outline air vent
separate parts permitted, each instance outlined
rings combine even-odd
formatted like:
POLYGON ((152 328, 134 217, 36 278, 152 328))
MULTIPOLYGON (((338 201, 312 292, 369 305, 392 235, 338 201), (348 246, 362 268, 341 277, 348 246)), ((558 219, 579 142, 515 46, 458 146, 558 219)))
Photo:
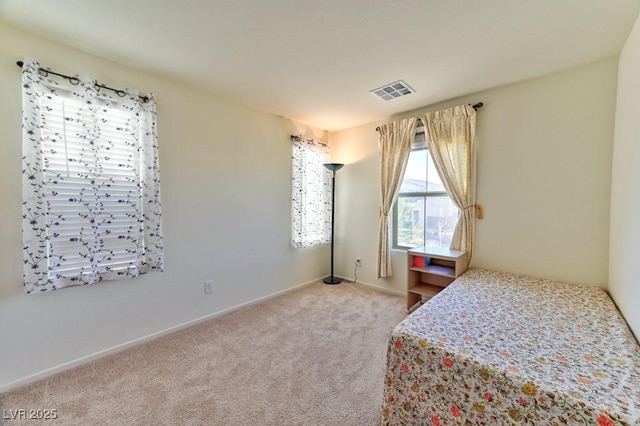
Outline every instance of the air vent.
POLYGON ((416 92, 403 81, 400 80, 370 91, 372 93, 387 101, 390 100, 414 93, 416 92))

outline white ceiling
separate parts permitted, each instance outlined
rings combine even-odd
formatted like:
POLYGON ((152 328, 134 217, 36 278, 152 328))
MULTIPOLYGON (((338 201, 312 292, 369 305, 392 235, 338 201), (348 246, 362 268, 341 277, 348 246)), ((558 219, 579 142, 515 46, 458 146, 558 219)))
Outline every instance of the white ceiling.
POLYGON ((640 11, 640 1, 634 0, 173 0, 0 0, 0 15, 10 22, 49 38, 139 69, 181 80, 217 95, 251 107, 330 131, 351 127, 481 90, 554 72, 602 59, 619 53, 640 11), (372 89, 403 78, 417 93, 386 102, 368 92, 372 89))

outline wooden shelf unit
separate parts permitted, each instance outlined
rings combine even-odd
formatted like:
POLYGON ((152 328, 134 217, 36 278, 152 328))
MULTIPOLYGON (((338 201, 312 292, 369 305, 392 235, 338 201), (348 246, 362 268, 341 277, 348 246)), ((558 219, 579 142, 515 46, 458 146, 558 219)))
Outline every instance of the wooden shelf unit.
POLYGON ((434 296, 468 269, 468 252, 422 246, 407 251, 408 270, 407 283, 407 311, 411 312, 425 300, 434 296))

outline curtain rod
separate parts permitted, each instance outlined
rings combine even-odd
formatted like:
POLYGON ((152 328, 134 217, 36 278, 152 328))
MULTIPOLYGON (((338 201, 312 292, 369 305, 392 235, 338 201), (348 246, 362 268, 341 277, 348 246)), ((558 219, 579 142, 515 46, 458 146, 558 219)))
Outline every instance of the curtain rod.
MULTIPOLYGON (((60 77, 67 79, 71 84, 75 85, 79 84, 79 79, 74 76, 70 76, 62 74, 49 70, 39 67, 37 72, 44 73, 44 77, 48 76, 48 74, 53 74, 60 77)), ((119 89, 112 88, 95 81, 94 83, 97 87, 113 91, 120 97, 124 97, 126 95, 126 91, 119 89)), ((149 98, 146 96, 139 95, 139 98, 144 102, 148 102, 149 98)), ((17 61, 16 63, 18 67, 22 68, 24 64, 23 61, 17 61)))
MULTIPOLYGON (((479 109, 483 107, 483 102, 479 102, 477 103, 472 105, 470 104, 473 108, 473 109, 477 111, 479 109)), ((376 127, 376 129, 374 130, 379 131, 380 129, 380 127, 376 127)))

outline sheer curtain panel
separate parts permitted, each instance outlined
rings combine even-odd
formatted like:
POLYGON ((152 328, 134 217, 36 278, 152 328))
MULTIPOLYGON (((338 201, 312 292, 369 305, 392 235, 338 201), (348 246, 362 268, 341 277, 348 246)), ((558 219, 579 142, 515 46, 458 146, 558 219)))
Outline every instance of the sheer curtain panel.
POLYGON ((450 248, 469 252, 469 259, 471 259, 474 237, 475 209, 480 206, 475 205, 475 139, 476 111, 471 105, 461 105, 447 109, 426 114, 421 118, 425 125, 427 136, 427 143, 439 175, 451 199, 460 210, 460 216, 453 235, 450 248))
POLYGON ((24 284, 26 293, 51 291, 69 286, 95 283, 104 280, 130 278, 154 270, 163 271, 163 248, 161 224, 161 207, 155 100, 152 93, 144 103, 135 91, 115 91, 100 89, 94 80, 87 77, 60 78, 42 69, 37 62, 27 58, 23 65, 22 84, 23 222, 24 284))
POLYGON ((387 124, 379 127, 379 148, 381 160, 381 201, 379 227, 377 262, 377 278, 384 278, 392 275, 389 235, 389 213, 397 198, 400 185, 402 181, 413 142, 415 137, 417 122, 417 118, 410 118, 387 124))
POLYGON ((308 247, 330 242, 331 238, 331 175, 322 164, 330 162, 330 148, 326 143, 320 140, 307 138, 303 136, 292 136, 292 246, 298 248, 308 247))

